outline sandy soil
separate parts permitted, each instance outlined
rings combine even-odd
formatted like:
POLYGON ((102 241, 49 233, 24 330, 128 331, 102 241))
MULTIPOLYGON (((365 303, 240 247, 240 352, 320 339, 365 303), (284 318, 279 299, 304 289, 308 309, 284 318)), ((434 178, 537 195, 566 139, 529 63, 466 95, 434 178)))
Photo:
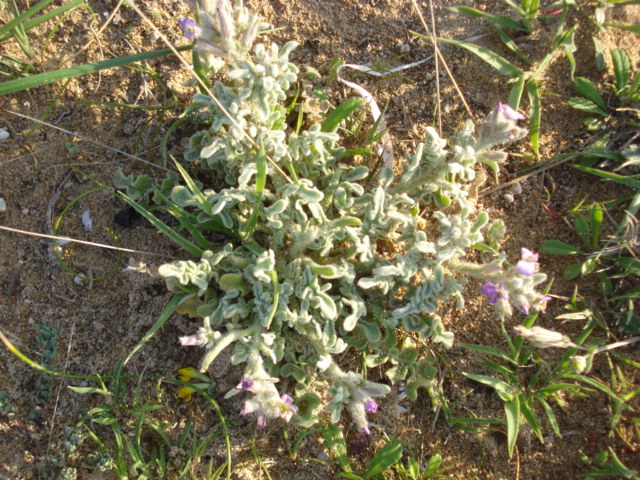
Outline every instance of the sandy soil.
MULTIPOLYGON (((73 166, 108 186, 116 168, 142 173, 155 170, 120 153, 127 152, 150 162, 159 161, 159 139, 188 102, 195 89, 184 85, 189 76, 172 57, 146 61, 166 86, 170 100, 163 101, 163 86, 149 75, 121 68, 0 98, 0 126, 11 130, 11 139, 0 144, 0 194, 8 207, 0 215, 0 224, 39 233, 52 233, 56 221, 70 203, 95 187, 90 179, 71 170, 73 166), (172 106, 162 111, 102 106, 95 102, 172 106), (42 117, 51 125, 36 125, 33 119, 42 117)), ((116 234, 120 246, 158 255, 131 254, 118 258, 104 249, 65 244, 62 257, 69 269, 97 279, 117 268, 116 274, 95 282, 76 282, 55 257, 49 240, 0 231, 0 327, 18 348, 36 361, 42 360, 37 327, 46 322, 60 328, 52 369, 78 375, 110 374, 119 359, 130 351, 158 317, 170 297, 161 280, 122 271, 130 256, 153 265, 185 256, 141 218, 122 228, 113 218, 126 207, 100 189, 81 198, 65 212, 56 233, 111 245, 116 234), (82 224, 81 215, 88 210, 94 223, 91 231, 82 224)), ((544 425, 545 445, 525 430, 513 459, 508 458, 502 433, 466 433, 449 429, 441 412, 436 418, 426 393, 414 404, 399 400, 397 388, 382 403, 375 434, 365 439, 345 423, 346 436, 355 465, 364 464, 384 442, 381 433, 407 441, 406 450, 423 461, 435 453, 441 453, 451 479, 573 479, 583 468, 576 454, 580 450, 592 454, 612 445, 628 467, 640 468, 639 456, 609 435, 611 407, 604 395, 567 399, 566 408, 556 408, 564 438, 555 439, 548 425, 544 425), (397 404, 409 410, 395 414, 397 404)), ((409 34, 424 30, 410 0, 254 0, 246 3, 280 29, 273 37, 277 43, 295 39, 300 45, 293 57, 299 65, 313 67, 327 76, 333 57, 359 64, 409 63, 432 55, 432 44, 409 34)), ((67 385, 96 386, 83 380, 51 380, 52 397, 35 411, 32 397, 39 374, 1 347, 0 389, 11 397, 14 416, 0 415, 0 478, 46 478, 46 462, 60 450, 65 428, 77 424, 85 411, 104 401, 99 396, 75 394, 67 385)), ((563 166, 529 177, 512 204, 499 192, 482 196, 479 201, 508 223, 507 251, 515 260, 522 245, 537 251, 545 239, 575 240, 563 217, 583 196, 593 200, 611 199, 611 188, 563 166), (545 191, 550 191, 553 217, 540 204, 549 203, 545 191)), ((211 369, 222 410, 230 420, 236 479, 267 478, 256 465, 247 443, 253 441, 273 479, 330 479, 340 470, 334 465, 307 460, 327 458, 319 435, 309 434, 295 462, 284 447, 282 425, 275 424, 256 434, 252 421, 238 416, 238 400, 222 400, 222 394, 234 386, 241 372, 222 357, 211 369)), ((75 11, 64 23, 34 66, 39 72, 163 47, 131 9, 122 6, 116 20, 85 48, 116 2, 90 0, 95 17, 87 9, 75 11)), ((395 147, 396 163, 420 140, 426 126, 435 124, 436 86, 433 60, 391 79, 357 78, 382 104, 389 103, 387 121, 395 147)), ((582 148, 590 139, 580 124, 581 115, 562 102, 573 95, 567 59, 559 57, 551 64, 543 90, 544 113, 540 148, 544 158, 582 148)), ((460 372, 481 372, 468 351, 456 346, 450 352, 440 352, 442 385, 453 416, 503 417, 502 405, 495 393, 463 377, 460 372)), ((198 364, 198 351, 179 348, 176 337, 193 332, 194 324, 186 317, 176 316, 127 365, 126 374, 173 378, 178 368, 198 364)), ((509 87, 489 66, 462 50, 446 45, 442 52, 477 119, 482 117, 507 96, 509 87)), ((485 301, 472 293, 463 313, 444 306, 443 318, 458 342, 501 346, 500 326, 485 301)), ((151 401, 165 406, 161 417, 173 439, 178 438, 187 418, 193 418, 200 436, 209 431, 218 419, 207 404, 199 399, 186 404, 176 399, 177 386, 144 382, 151 401)), ((446 6, 464 4, 495 12, 497 2, 440 0, 433 5, 439 36, 458 39, 481 36, 476 42, 506 55, 486 23, 468 20, 445 10, 446 6)), ((619 45, 637 51, 637 37, 614 30, 599 33, 589 20, 590 8, 570 12, 569 24, 577 26, 577 74, 594 78, 592 36, 596 35, 605 49, 619 45)), ((181 1, 144 2, 144 10, 175 44, 185 44, 175 20, 189 11, 181 1)), ((465 110, 447 75, 440 73, 444 133, 453 131, 465 117, 465 110)), ((552 293, 568 297, 576 285, 562 280, 562 271, 570 259, 541 255, 541 268, 557 278, 552 293)), ((498 182, 504 183, 532 164, 527 143, 520 143, 498 182)), ((522 40, 529 55, 540 61, 556 28, 549 26, 522 40)), ((224 458, 224 441, 219 437, 210 443, 194 476, 202 475, 209 460, 218 466, 224 458)), ((177 156, 191 131, 184 127, 171 138, 170 149, 177 156)), ((336 82, 325 88, 335 102, 355 94, 336 82)), ((638 7, 615 10, 619 21, 638 24, 638 7)), ((557 300, 540 322, 547 327, 561 326, 553 317, 563 311, 557 300)), ((115 478, 112 474, 80 467, 79 478, 115 478)), ((593 291, 594 280, 588 277, 577 284, 586 296, 593 291)), ((32 43, 42 46, 50 25, 37 30, 32 43)), ((609 370, 604 362, 595 366, 593 374, 607 380, 609 370)), ((628 357, 640 362, 640 350, 628 349, 628 357)), ((429 2, 419 1, 424 15, 429 20, 429 2)), ((568 333, 579 331, 579 324, 564 324, 568 333)), ((85 455, 96 446, 88 439, 83 446, 85 455)), ((17 47, 4 42, 8 53, 18 55, 17 47)), ((547 352, 549 360, 558 359, 558 352, 547 352)), ((289 426, 290 439, 300 431, 289 426)), ((483 189, 497 186, 492 179, 483 189)), ((97 427, 106 437, 109 429, 97 427)))

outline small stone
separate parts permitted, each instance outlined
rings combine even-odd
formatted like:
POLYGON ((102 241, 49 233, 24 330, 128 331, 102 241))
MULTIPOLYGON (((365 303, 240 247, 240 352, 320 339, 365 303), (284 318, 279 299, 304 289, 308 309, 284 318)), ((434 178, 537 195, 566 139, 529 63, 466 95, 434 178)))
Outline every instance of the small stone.
POLYGON ((24 215, 28 215, 30 212, 30 210, 28 208, 24 208, 23 210, 22 208, 22 212, 24 215))
POLYGON ((4 198, 0 197, 0 212, 2 212, 6 211, 6 200, 5 202, 4 198))
POLYGON ((8 139, 9 137, 10 139, 10 134, 6 129, 2 128, 0 128, 0 141, 3 141, 8 139))
POLYGON ((510 193, 505 193, 503 196, 503 197, 507 203, 513 203, 514 201, 514 196, 510 193))
POLYGON ((521 193, 522 193, 523 190, 521 184, 517 183, 513 185, 509 188, 509 189, 512 194, 517 195, 521 193))

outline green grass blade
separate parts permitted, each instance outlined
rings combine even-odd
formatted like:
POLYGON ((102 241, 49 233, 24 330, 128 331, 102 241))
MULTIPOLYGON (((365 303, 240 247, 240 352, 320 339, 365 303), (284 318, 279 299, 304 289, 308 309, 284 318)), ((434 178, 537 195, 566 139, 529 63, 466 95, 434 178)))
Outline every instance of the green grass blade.
POLYGON ((615 401, 619 403, 621 407, 626 408, 630 408, 630 406, 620 397, 613 392, 610 388, 600 381, 590 377, 583 375, 569 374, 565 374, 561 376, 565 378, 570 378, 575 380, 579 380, 596 389, 601 391, 609 396, 615 401))
POLYGON ((520 396, 520 410, 523 416, 530 426, 540 441, 544 444, 544 439, 541 431, 539 422, 533 410, 528 403, 524 396, 520 396))
POLYGON ((512 457, 519 432, 520 422, 520 401, 518 397, 514 397, 513 399, 504 403, 504 407, 507 424, 507 442, 509 457, 512 457))
POLYGON ((556 416, 551 407, 545 399, 539 396, 535 397, 541 405, 546 415, 550 425, 553 431, 557 437, 561 438, 562 436, 560 431, 558 422, 556 416))
MULTIPOLYGON (((39 16, 26 21, 22 24, 25 31, 30 29, 58 16, 74 8, 86 0, 72 0, 39 16)), ((0 34, 0 42, 1 42, 11 37, 11 33, 6 33, 0 34)))
POLYGON ((512 359, 510 355, 502 350, 496 347, 468 344, 459 344, 459 346, 487 355, 495 356, 505 361, 513 364, 518 366, 518 363, 512 359))
POLYGON ((625 24, 613 23, 611 23, 607 22, 603 24, 606 26, 610 26, 621 29, 630 31, 636 34, 640 34, 640 24, 630 25, 625 24))
POLYGON ((529 123, 530 139, 532 147, 537 158, 539 158, 539 139, 541 120, 541 100, 537 82, 533 78, 528 81, 526 86, 530 104, 530 116, 529 123))
POLYGON ((485 385, 492 387, 500 397, 503 401, 508 402, 513 400, 514 396, 514 388, 507 383, 489 376, 485 375, 468 374, 463 372, 463 375, 485 385))
POLYGON ((133 349, 131 351, 124 360, 123 364, 126 364, 141 347, 162 327, 178 307, 185 294, 176 294, 168 303, 159 317, 149 330, 133 349))
POLYGON ((259 151, 256 158, 256 179, 255 192, 256 198, 254 206, 250 217, 246 223, 241 236, 245 241, 251 238, 253 234, 259 215, 260 209, 262 205, 262 198, 266 182, 267 171, 266 162, 266 156, 263 143, 261 142, 259 151))
POLYGON ((360 97, 353 97, 344 101, 329 114, 323 122, 321 126, 321 132, 330 132, 335 131, 341 122, 363 106, 366 101, 360 97))
MULTIPOLYGON (((43 73, 34 75, 27 77, 0 83, 0 95, 15 93, 20 91, 45 85, 62 80, 93 73, 105 69, 123 66, 134 62, 147 60, 168 55, 172 53, 170 49, 162 49, 107 60, 43 73)), ((191 49, 192 45, 177 47, 177 51, 183 51, 191 49)))
POLYGON ((212 209, 212 205, 208 201, 202 192, 197 186, 195 182, 191 177, 184 167, 174 158, 172 158, 176 167, 186 184, 188 189, 195 198, 200 206, 207 214, 211 215, 212 209))
POLYGON ((506 16, 489 14, 470 7, 461 6, 457 7, 447 7, 447 10, 472 18, 485 18, 506 28, 518 31, 527 32, 528 34, 528 29, 518 22, 506 16))
POLYGON ((521 100, 525 85, 526 79, 523 75, 518 80, 512 87, 510 91, 508 102, 509 106, 515 110, 519 110, 521 100))
POLYGON ((503 30, 498 27, 494 25, 494 29, 500 38, 504 45, 516 55, 525 65, 530 66, 533 64, 521 51, 517 45, 503 30))
POLYGON ((15 28, 19 26, 26 20, 49 5, 53 0, 43 0, 32 7, 21 14, 15 17, 10 21, 1 27, 0 28, 0 38, 7 38, 13 35, 12 34, 11 31, 15 28))
POLYGON ((148 210, 130 198, 125 194, 121 192, 116 192, 116 196, 130 205, 139 213, 143 216, 159 230, 182 248, 187 251, 198 257, 202 257, 203 249, 194 244, 183 237, 170 227, 161 221, 148 210))
MULTIPOLYGON (((438 42, 454 45, 465 49, 471 52, 503 74, 513 78, 519 77, 523 75, 523 71, 499 55, 492 51, 474 44, 458 40, 438 38, 438 42)), ((429 39, 427 37, 421 36, 424 38, 429 39)))
POLYGON ((630 177, 596 169, 588 167, 584 167, 580 165, 571 165, 576 169, 604 178, 604 179, 613 181, 627 186, 635 189, 636 190, 640 190, 640 180, 635 179, 630 177))

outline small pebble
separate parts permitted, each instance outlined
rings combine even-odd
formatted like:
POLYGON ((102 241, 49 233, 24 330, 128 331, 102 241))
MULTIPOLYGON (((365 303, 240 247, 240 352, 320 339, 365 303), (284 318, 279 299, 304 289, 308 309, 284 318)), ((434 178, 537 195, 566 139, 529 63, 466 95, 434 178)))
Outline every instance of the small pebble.
POLYGON ((517 195, 521 193, 522 193, 523 190, 521 184, 517 183, 513 185, 509 188, 509 189, 512 194, 517 195))
POLYGON ((24 215, 28 215, 30 212, 30 210, 28 208, 24 208, 23 210, 22 208, 22 212, 24 215))
POLYGON ((4 198, 0 197, 0 212, 2 212, 6 211, 6 200, 5 202, 4 198))
POLYGON ((317 455, 317 459, 321 461, 325 462, 329 460, 329 456, 325 452, 321 452, 317 455))
POLYGON ((3 141, 8 139, 9 137, 10 139, 10 134, 6 129, 2 128, 0 128, 0 141, 3 141))
POLYGON ((82 214, 81 218, 83 224, 87 230, 92 230, 92 221, 89 210, 87 210, 82 214))
POLYGON ((514 196, 510 193, 505 193, 503 196, 504 199, 509 203, 513 203, 514 201, 514 196))

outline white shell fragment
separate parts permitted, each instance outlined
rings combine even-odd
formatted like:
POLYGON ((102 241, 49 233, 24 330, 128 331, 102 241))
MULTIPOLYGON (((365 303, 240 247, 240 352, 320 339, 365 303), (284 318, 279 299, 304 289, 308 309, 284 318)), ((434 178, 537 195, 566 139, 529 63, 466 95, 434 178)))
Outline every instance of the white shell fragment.
POLYGON ((86 210, 82 215, 81 217, 83 225, 89 230, 92 230, 92 225, 93 227, 92 221, 89 210, 86 210))
POLYGON ((0 212, 2 212, 6 211, 6 200, 5 202, 4 198, 0 197, 0 212))
POLYGON ((6 129, 2 128, 0 128, 0 141, 4 141, 10 138, 10 134, 6 129))

